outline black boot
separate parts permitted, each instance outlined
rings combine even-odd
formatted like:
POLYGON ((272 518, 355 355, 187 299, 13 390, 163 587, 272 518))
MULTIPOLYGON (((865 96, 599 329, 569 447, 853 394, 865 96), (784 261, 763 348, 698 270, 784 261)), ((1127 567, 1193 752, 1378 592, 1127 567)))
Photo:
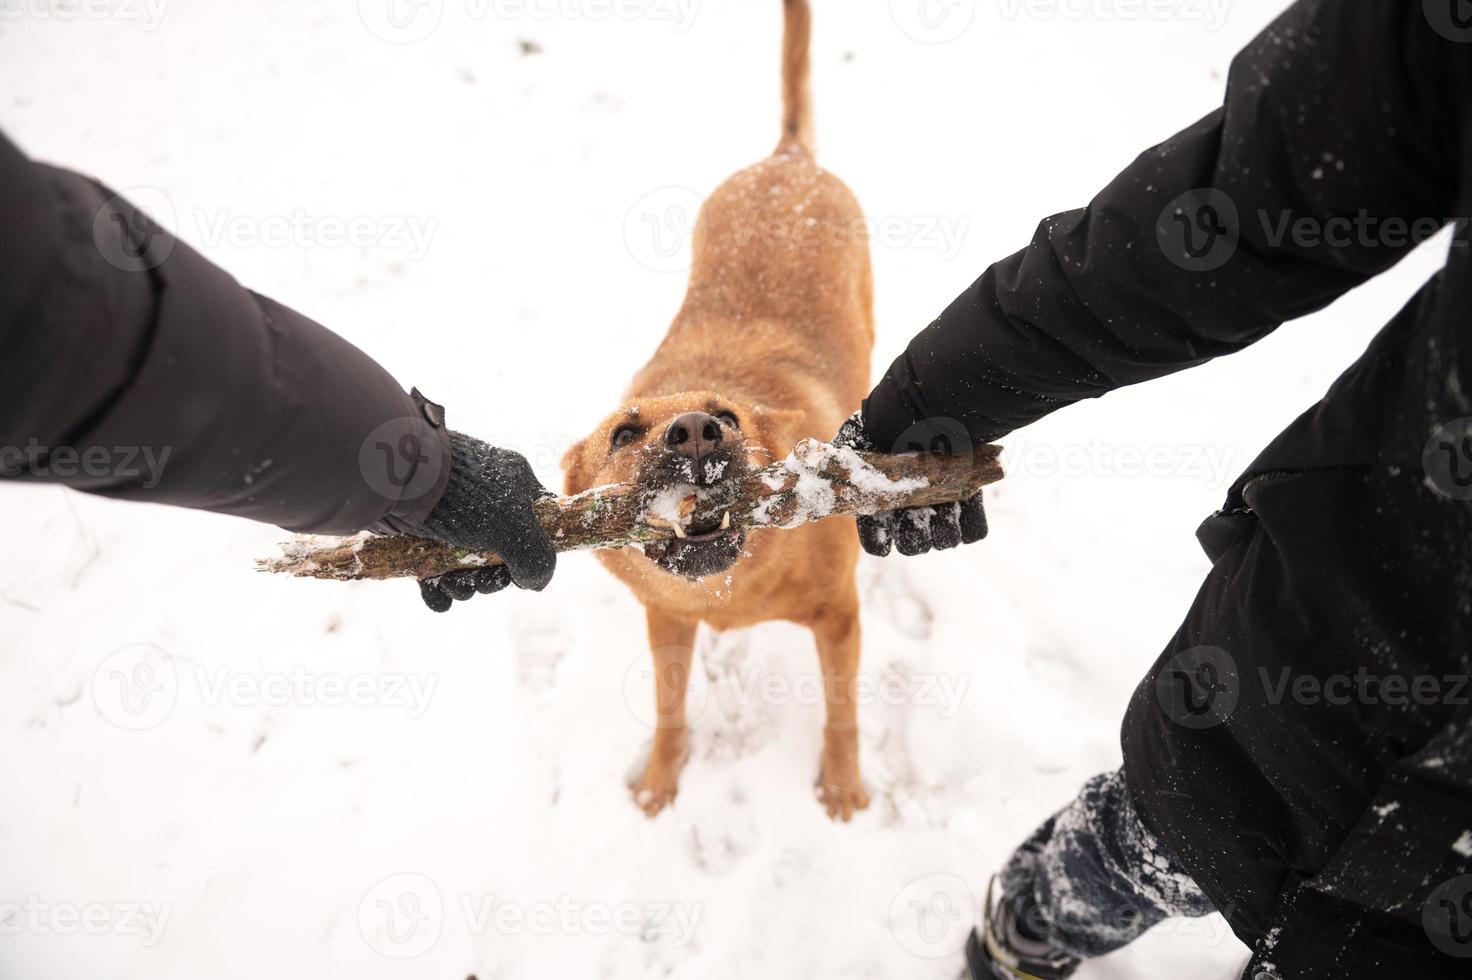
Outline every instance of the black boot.
POLYGON ((969 980, 1063 980, 1074 973, 1080 962, 1080 958, 1055 950, 1029 923, 1036 924, 1035 907, 1030 897, 1022 896, 1009 899, 1000 895, 995 875, 989 885, 980 931, 973 928, 966 945, 967 971, 969 980))

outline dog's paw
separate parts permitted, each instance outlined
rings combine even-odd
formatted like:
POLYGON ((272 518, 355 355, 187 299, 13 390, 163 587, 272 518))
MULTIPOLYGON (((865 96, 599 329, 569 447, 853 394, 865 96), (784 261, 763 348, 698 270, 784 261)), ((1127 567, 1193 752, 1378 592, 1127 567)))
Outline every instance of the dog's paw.
POLYGON ((851 781, 831 782, 826 778, 822 779, 816 788, 816 794, 819 801, 824 807, 829 818, 848 822, 856 812, 867 808, 869 804, 869 796, 860 779, 855 775, 851 781))
POLYGON ((647 771, 631 789, 631 795, 636 805, 640 807, 648 817, 653 817, 674 802, 678 789, 677 778, 664 773, 656 773, 647 771))

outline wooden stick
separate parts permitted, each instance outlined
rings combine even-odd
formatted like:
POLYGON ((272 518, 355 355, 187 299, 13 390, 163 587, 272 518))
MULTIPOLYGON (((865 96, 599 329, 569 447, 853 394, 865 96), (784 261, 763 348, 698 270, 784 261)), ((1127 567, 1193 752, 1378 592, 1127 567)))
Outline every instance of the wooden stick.
MULTIPOLYGON (((969 456, 865 453, 806 438, 784 460, 745 474, 736 485, 737 493, 723 497, 696 487, 650 488, 622 484, 596 488, 571 497, 549 497, 534 503, 535 513, 559 551, 621 547, 677 537, 673 524, 717 520, 728 510, 733 527, 788 528, 829 517, 962 501, 1002 476, 998 446, 982 445, 969 456)), ((404 535, 383 536, 366 533, 346 538, 303 536, 282 545, 282 556, 257 561, 258 569, 296 576, 346 581, 405 577, 424 578, 452 570, 502 563, 494 553, 473 553, 436 541, 404 535)))

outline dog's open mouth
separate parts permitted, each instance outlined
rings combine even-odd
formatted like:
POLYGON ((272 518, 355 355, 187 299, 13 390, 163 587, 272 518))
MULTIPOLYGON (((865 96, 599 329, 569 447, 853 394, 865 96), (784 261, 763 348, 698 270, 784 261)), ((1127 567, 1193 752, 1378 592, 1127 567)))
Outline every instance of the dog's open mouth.
POLYGON ((666 571, 686 578, 697 579, 727 571, 741 556, 745 538, 745 529, 733 526, 729 509, 740 490, 742 476, 746 469, 746 462, 739 454, 724 454, 699 469, 699 483, 680 479, 666 485, 646 509, 654 523, 669 527, 677 537, 643 544, 643 554, 666 571))
POLYGON ((644 544, 644 554, 666 571, 692 579, 718 574, 731 568, 741 556, 745 535, 742 529, 730 527, 728 512, 725 526, 717 525, 707 530, 693 526, 688 530, 677 531, 680 536, 672 540, 644 544))

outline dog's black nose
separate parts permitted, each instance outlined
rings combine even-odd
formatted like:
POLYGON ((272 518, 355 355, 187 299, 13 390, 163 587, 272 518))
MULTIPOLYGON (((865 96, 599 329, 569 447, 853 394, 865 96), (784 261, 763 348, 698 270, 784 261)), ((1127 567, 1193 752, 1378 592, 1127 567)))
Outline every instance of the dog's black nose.
POLYGON ((670 423, 665 436, 666 446, 696 461, 703 459, 720 445, 723 437, 719 421, 712 415, 701 412, 690 412, 677 417, 670 423))

